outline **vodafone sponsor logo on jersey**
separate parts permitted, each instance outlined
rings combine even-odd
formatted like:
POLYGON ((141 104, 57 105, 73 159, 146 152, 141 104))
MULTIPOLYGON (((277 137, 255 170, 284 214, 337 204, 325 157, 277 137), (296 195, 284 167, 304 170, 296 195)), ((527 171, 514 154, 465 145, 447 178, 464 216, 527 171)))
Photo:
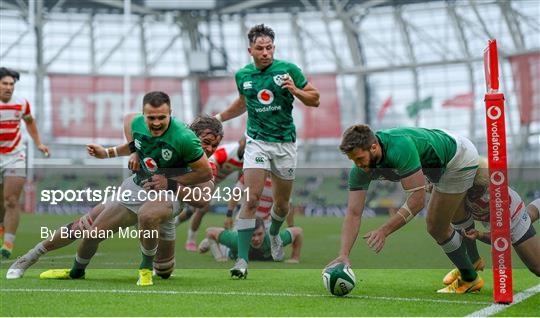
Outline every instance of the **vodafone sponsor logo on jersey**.
POLYGON ((153 159, 149 157, 143 159, 144 164, 148 170, 148 171, 152 172, 152 173, 157 171, 158 170, 158 166, 154 159, 153 159))

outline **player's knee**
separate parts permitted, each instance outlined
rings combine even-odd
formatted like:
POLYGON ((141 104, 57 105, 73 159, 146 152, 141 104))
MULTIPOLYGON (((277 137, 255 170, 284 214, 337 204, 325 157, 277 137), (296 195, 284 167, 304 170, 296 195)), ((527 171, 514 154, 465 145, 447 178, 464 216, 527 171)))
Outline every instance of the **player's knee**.
POLYGON ((258 209, 257 208, 259 204, 260 195, 250 193, 249 198, 249 200, 245 202, 247 209, 252 210, 258 209))
POLYGON ((450 226, 448 225, 443 226, 439 224, 427 222, 427 231, 433 238, 439 242, 443 241, 448 238, 452 231, 450 226))
POLYGON ((4 209, 7 211, 11 211, 16 209, 18 202, 18 198, 15 196, 9 196, 5 198, 4 205, 4 209))
POLYGON ((141 227, 146 227, 154 225, 154 223, 156 223, 155 217, 150 213, 140 213, 138 216, 138 222, 141 227))
POLYGON ((154 270, 156 274, 157 275, 164 279, 168 279, 171 276, 175 266, 175 259, 173 255, 172 257, 165 259, 158 259, 154 261, 153 266, 154 270))

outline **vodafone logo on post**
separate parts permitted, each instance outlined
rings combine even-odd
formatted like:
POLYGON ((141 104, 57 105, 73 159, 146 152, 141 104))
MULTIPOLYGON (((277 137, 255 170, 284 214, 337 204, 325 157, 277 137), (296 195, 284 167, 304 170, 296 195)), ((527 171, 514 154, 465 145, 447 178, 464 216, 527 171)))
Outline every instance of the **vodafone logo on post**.
POLYGON ((492 120, 496 120, 500 118, 502 114, 502 113, 501 109, 497 106, 492 106, 488 108, 487 112, 487 116, 492 120))
POLYGON ((274 95, 271 91, 267 89, 263 89, 258 92, 257 97, 260 103, 264 105, 268 105, 272 103, 274 99, 274 95))
POLYGON ((500 237, 496 239, 495 238, 493 245, 494 248, 499 252, 503 252, 507 250, 509 246, 509 242, 505 239, 507 238, 500 237))
POLYGON ((499 171, 496 171, 491 174, 490 179, 492 184, 498 186, 502 185, 505 181, 505 177, 503 173, 499 171))
POLYGON ((157 171, 158 167, 157 163, 152 158, 148 157, 144 159, 143 160, 143 161, 145 165, 148 170, 148 171, 152 172, 156 172, 157 171))

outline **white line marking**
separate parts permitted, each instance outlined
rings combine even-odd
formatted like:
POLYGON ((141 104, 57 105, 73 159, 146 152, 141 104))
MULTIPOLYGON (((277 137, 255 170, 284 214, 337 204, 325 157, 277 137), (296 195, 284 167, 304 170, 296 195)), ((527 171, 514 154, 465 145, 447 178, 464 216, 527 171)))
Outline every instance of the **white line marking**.
MULTIPOLYGON (((153 294, 176 295, 211 295, 234 296, 254 296, 258 297, 262 296, 279 297, 299 297, 322 298, 336 297, 331 295, 319 294, 306 294, 284 293, 272 293, 250 292, 241 292, 229 291, 225 292, 217 291, 186 291, 164 290, 159 291, 153 290, 123 290, 111 289, 113 290, 102 289, 98 290, 94 289, 46 289, 18 288, 0 288, 0 292, 51 292, 92 293, 111 293, 134 294, 153 294)), ((396 301, 421 302, 443 303, 460 304, 478 304, 483 305, 490 304, 490 302, 484 301, 462 301, 438 299, 410 298, 375 296, 349 295, 348 298, 352 298, 373 300, 396 301)))
POLYGON ((492 304, 492 305, 482 309, 474 312, 465 317, 486 317, 491 316, 504 310, 523 301, 528 298, 535 295, 535 294, 540 293, 540 284, 537 285, 515 295, 512 303, 508 305, 500 304, 492 304))

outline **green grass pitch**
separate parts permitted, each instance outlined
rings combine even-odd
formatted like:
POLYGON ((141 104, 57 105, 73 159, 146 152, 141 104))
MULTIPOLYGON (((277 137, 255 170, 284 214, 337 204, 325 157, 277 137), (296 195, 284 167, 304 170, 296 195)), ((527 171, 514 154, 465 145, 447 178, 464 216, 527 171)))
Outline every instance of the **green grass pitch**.
MULTIPOLYGON (((480 293, 461 295, 441 295, 434 292, 442 286, 441 279, 451 267, 443 253, 426 232, 424 219, 416 219, 388 239, 382 252, 377 255, 370 251, 360 237, 351 256, 352 266, 357 278, 356 288, 350 295, 341 298, 330 295, 323 287, 320 271, 338 252, 342 218, 309 218, 297 217, 295 224, 304 228, 305 236, 301 264, 251 262, 248 280, 237 281, 229 278, 228 269, 233 265, 232 261, 222 264, 215 263, 211 256, 187 252, 183 249, 187 225, 183 224, 177 229, 176 270, 169 280, 154 278, 154 286, 143 288, 135 285, 140 254, 137 239, 115 239, 104 242, 89 266, 85 280, 48 281, 39 279, 39 273, 48 268, 70 268, 76 244, 48 254, 20 280, 5 280, 5 272, 11 261, 2 261, 0 271, 0 315, 5 316, 464 316, 491 305, 493 288, 491 272, 487 270, 481 273, 487 284, 480 293)), ((22 254, 39 242, 40 226, 55 228, 72 220, 72 216, 24 215, 17 238, 14 258, 22 254)), ((539 284, 540 280, 526 269, 514 253, 514 292, 518 293, 539 284)), ((540 293, 496 314, 504 316, 537 316, 540 305, 540 293)), ((363 219, 360 235, 383 223, 385 218, 363 219)), ((203 226, 221 226, 224 217, 210 214, 203 220, 203 226)), ((489 248, 479 242, 482 256, 489 261, 489 248)), ((200 230, 199 241, 204 236, 200 230)))

